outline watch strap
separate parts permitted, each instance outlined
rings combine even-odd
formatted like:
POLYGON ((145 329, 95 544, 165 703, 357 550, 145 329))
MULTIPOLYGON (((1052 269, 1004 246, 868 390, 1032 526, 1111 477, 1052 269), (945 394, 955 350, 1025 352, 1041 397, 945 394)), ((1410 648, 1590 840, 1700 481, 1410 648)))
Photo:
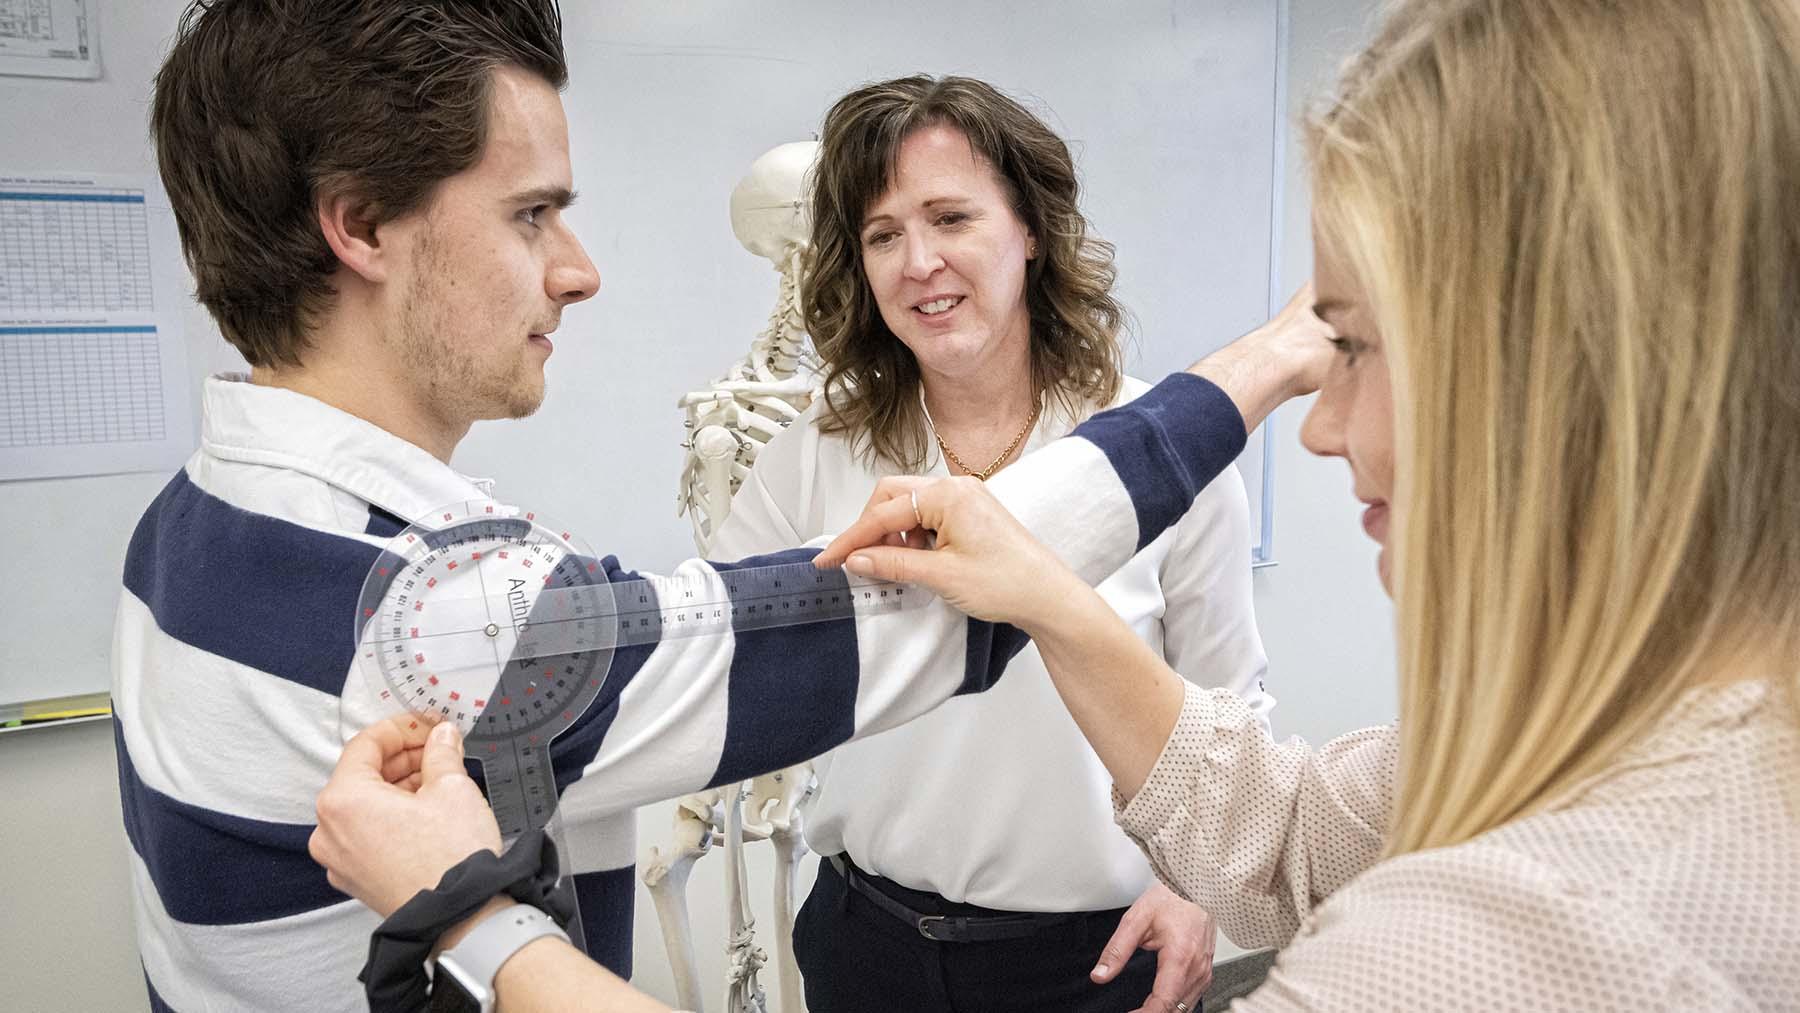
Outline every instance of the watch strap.
POLYGON ((492 914, 476 924, 458 944, 437 957, 437 974, 453 976, 464 991, 474 998, 482 1013, 492 1011, 494 1003, 494 981, 502 966, 525 945, 548 935, 569 942, 569 937, 549 914, 531 905, 515 904, 492 914))

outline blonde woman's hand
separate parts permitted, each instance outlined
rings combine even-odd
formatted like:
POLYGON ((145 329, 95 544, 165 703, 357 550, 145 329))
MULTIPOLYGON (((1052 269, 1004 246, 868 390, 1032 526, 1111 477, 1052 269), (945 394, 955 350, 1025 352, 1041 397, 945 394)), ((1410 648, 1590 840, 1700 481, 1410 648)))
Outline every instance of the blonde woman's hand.
POLYGON ((854 573, 883 579, 924 584, 955 608, 977 618, 1011 623, 1029 632, 1071 601, 1084 597, 1089 589, 1001 505, 980 481, 968 477, 928 478, 904 476, 882 479, 860 517, 828 545, 814 561, 821 568, 843 565, 854 573))

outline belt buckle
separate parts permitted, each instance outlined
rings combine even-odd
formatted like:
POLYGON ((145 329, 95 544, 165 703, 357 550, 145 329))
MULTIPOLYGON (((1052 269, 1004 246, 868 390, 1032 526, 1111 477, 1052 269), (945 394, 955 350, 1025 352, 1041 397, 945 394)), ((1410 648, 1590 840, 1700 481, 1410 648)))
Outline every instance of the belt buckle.
POLYGON ((918 917, 916 926, 921 936, 928 940, 936 942, 944 942, 949 940, 941 938, 934 934, 935 927, 948 921, 947 916, 935 915, 918 917))

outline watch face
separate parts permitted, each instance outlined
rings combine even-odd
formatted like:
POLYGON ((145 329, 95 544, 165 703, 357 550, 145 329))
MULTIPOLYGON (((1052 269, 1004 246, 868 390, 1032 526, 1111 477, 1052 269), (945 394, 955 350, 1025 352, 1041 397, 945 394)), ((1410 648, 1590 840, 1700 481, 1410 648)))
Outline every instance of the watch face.
POLYGON ((436 970, 428 1009, 433 1013, 492 1013, 494 1006, 493 996, 487 984, 470 982, 459 968, 441 958, 435 965, 436 970))

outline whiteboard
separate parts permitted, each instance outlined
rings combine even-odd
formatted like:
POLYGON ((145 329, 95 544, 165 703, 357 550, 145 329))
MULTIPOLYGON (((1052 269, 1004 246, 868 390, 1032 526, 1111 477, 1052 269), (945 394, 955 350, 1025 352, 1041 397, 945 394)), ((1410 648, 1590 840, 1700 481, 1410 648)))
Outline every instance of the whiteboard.
MULTIPOLYGON (((1084 182, 1084 205, 1096 234, 1118 245, 1119 295, 1137 320, 1130 370, 1153 380, 1259 324, 1269 315, 1282 134, 1281 4, 1276 0, 1207 0, 1029 3, 922 0, 903 6, 815 1, 564 3, 571 81, 565 96, 579 203, 568 212, 603 277, 599 297, 567 312, 550 365, 548 403, 533 419, 475 426, 453 463, 467 474, 496 478, 499 496, 554 513, 630 566, 659 570, 692 553, 688 523, 674 514, 683 432, 675 398, 711 379, 745 350, 776 297, 773 268, 738 247, 728 225, 728 194, 753 160, 775 144, 812 137, 829 102, 861 82, 920 71, 981 76, 1023 99, 1071 142, 1084 182)), ((167 477, 144 475, 0 484, 0 521, 34 536, 15 540, 0 587, 0 703, 103 690, 124 550, 137 518, 167 477)), ((92 84, 0 77, 0 136, 10 137, 9 168, 27 171, 154 172, 145 127, 150 81, 183 6, 179 0, 102 3, 109 44, 104 78, 92 84)), ((202 310, 183 316, 192 375, 242 366, 202 310)), ((1255 530, 1265 532, 1261 438, 1245 454, 1255 530)))

